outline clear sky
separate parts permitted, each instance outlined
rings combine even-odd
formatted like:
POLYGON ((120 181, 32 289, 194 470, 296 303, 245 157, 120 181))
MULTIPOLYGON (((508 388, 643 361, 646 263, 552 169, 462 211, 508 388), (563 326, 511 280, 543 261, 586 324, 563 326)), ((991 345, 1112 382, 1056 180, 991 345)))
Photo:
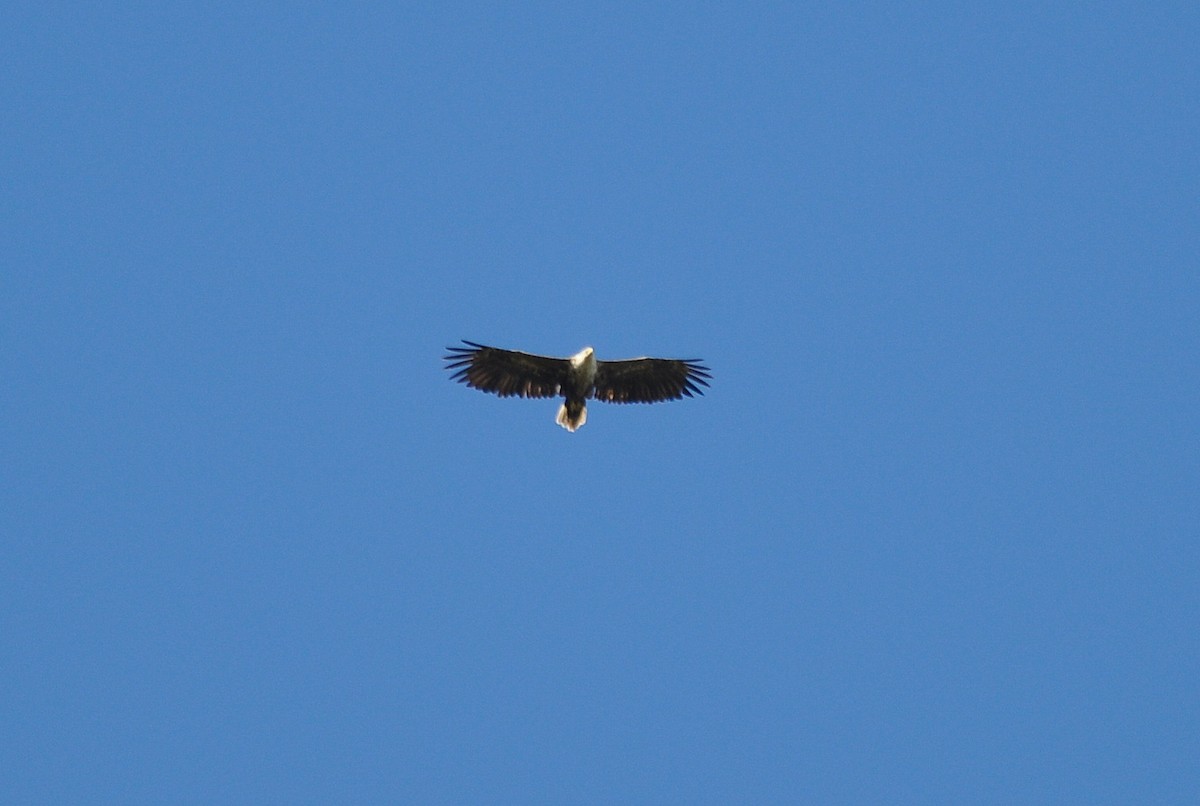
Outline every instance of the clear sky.
POLYGON ((578 3, 20 3, 7 4, 0 34, 0 642, 0 801, 7 803, 1196 803, 1200 794, 1200 14, 1195 3, 578 3), (707 397, 653 406, 591 405, 588 425, 573 435, 553 424, 558 401, 497 399, 449 382, 440 355, 461 338, 551 355, 703 357, 714 373, 707 397))

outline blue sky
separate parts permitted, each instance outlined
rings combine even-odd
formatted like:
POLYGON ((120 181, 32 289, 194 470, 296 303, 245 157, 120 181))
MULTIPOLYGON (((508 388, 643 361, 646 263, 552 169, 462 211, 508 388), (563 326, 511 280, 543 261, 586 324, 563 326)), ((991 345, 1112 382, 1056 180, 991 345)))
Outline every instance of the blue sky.
POLYGON ((1200 15, 1193 4, 689 4, 285 4, 19 4, 7 10, 0 50, 0 231, 0 506, 4 802, 1195 803, 1200 785, 1200 505, 1200 324, 1200 15), (708 396, 662 406, 594 406, 576 435, 554 426, 555 401, 499 400, 448 382, 439 356, 460 338, 540 353, 703 357, 715 376, 708 396))

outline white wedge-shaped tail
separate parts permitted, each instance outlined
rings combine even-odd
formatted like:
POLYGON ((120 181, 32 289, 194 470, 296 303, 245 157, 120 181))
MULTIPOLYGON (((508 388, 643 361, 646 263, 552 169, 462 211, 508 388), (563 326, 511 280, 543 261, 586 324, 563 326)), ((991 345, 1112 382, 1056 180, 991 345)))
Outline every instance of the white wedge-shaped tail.
POLYGON ((585 402, 581 400, 569 400, 559 408, 555 422, 572 433, 586 423, 587 417, 587 411, 585 402))

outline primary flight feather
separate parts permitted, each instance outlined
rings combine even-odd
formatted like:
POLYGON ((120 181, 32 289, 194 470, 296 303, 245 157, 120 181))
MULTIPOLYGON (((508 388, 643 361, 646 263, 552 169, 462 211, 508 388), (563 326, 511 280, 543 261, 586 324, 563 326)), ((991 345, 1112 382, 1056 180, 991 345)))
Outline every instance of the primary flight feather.
POLYGON ((564 400, 556 418, 558 424, 573 432, 586 422, 586 398, 614 403, 653 403, 701 394, 711 378, 710 370, 695 359, 638 358, 612 361, 598 361, 591 346, 568 358, 549 357, 490 347, 464 340, 465 347, 449 347, 445 359, 454 379, 471 387, 503 397, 512 396, 538 398, 563 396, 564 400))

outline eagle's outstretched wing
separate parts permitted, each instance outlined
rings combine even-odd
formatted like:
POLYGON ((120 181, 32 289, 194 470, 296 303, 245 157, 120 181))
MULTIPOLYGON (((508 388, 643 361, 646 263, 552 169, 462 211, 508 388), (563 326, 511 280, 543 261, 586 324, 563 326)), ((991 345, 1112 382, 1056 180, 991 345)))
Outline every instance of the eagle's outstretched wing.
POLYGON ((503 397, 514 396, 537 398, 558 396, 568 377, 569 360, 494 348, 463 340, 466 347, 447 347, 448 353, 444 358, 448 363, 446 368, 454 371, 452 379, 466 384, 471 387, 503 397))
POLYGON ((704 393, 700 386, 709 386, 708 381, 711 377, 709 369, 701 364, 699 359, 672 359, 638 358, 629 360, 609 361, 598 361, 593 394, 597 400, 614 403, 648 403, 678 399, 704 393))

